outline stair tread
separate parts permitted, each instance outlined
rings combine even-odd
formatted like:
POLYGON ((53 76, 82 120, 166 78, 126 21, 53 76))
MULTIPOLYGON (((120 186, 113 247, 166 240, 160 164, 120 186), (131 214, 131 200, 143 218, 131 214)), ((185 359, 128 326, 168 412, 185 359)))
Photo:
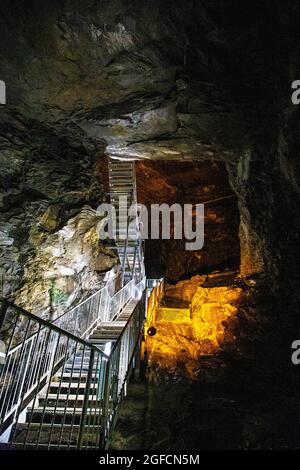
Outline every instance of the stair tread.
MULTIPOLYGON (((57 406, 56 408, 47 406, 44 409, 44 405, 40 407, 35 407, 33 412, 37 414, 42 413, 52 414, 71 413, 75 413, 82 414, 82 407, 77 408, 71 407, 57 406)), ((95 411, 100 412, 98 411, 102 408, 100 407, 88 407, 86 412, 91 412, 95 411)))
POLYGON ((71 382, 51 382, 50 384, 50 388, 59 388, 59 387, 63 389, 66 388, 72 389, 73 388, 77 388, 75 389, 81 388, 85 389, 86 388, 86 384, 85 383, 71 382))
MULTIPOLYGON (((84 399, 84 394, 80 395, 74 394, 70 394, 58 393, 60 394, 49 393, 48 395, 46 394, 39 394, 39 399, 43 399, 50 400, 56 399, 60 400, 64 399, 68 401, 75 400, 79 400, 79 401, 84 399)), ((89 400, 93 400, 94 401, 99 399, 97 398, 96 398, 94 394, 93 395, 89 395, 89 400)))

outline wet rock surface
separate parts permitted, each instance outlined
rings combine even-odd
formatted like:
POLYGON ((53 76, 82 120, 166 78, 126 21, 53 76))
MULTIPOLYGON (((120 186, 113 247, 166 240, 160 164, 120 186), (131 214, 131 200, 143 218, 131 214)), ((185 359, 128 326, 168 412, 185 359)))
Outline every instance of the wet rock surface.
POLYGON ((118 259, 114 252, 100 243, 97 231, 97 223, 101 220, 93 209, 87 206, 82 209, 78 215, 68 221, 66 225, 52 235, 47 236, 45 241, 39 241, 36 255, 24 263, 23 286, 14 293, 16 304, 47 319, 53 319, 66 309, 91 293, 104 284, 103 274, 117 265, 118 259))

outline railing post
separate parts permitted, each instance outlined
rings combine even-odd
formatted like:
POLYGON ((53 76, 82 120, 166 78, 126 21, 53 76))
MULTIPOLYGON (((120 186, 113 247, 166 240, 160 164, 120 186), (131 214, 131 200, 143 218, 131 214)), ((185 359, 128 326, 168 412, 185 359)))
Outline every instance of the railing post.
POLYGON ((78 442, 78 449, 79 451, 82 447, 86 422, 88 405, 92 379, 93 369, 95 356, 95 352, 93 348, 91 350, 88 373, 87 378, 85 391, 83 404, 82 417, 80 425, 79 435, 78 442))
POLYGON ((101 448, 104 449, 106 444, 106 429, 108 421, 109 403, 109 398, 110 376, 110 359, 106 362, 105 380, 103 398, 103 410, 102 429, 101 448))
POLYGON ((107 296, 106 305, 106 314, 105 321, 109 321, 110 319, 111 301, 112 303, 110 295, 107 296))

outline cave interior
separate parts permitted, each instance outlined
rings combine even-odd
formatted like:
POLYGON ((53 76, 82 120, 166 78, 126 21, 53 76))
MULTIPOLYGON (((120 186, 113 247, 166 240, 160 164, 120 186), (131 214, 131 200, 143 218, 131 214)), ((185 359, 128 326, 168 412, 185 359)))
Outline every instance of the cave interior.
POLYGON ((140 381, 131 381, 111 443, 112 449, 280 449, 299 448, 299 369, 291 363, 291 345, 299 332, 300 170, 299 157, 299 112, 290 100, 290 85, 299 71, 299 9, 294 1, 174 0, 117 0, 113 1, 3 0, 0 5, 0 79, 6 82, 6 105, 0 105, 0 267, 1 295, 36 315, 51 321, 107 282, 109 273, 116 271, 119 259, 109 247, 95 238, 98 205, 107 200, 106 176, 107 158, 135 161, 138 201, 148 207, 152 204, 204 204, 205 243, 201 250, 185 251, 184 240, 145 240, 145 262, 147 278, 165 278, 165 293, 160 307, 178 309, 178 316, 158 318, 153 337, 145 330, 140 381), (190 318, 180 318, 180 310, 190 309, 190 318))

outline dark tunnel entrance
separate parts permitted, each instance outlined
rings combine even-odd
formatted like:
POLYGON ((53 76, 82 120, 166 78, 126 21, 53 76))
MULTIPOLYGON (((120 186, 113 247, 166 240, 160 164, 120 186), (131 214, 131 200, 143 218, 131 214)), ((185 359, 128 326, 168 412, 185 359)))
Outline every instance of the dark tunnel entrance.
POLYGON ((174 220, 171 224, 171 240, 160 239, 156 240, 150 239, 145 242, 145 260, 147 277, 152 278, 165 277, 170 282, 175 282, 199 274, 209 273, 216 269, 238 269, 240 259, 239 228, 239 212, 237 204, 237 199, 230 186, 227 171, 224 163, 207 161, 200 162, 164 161, 152 161, 145 160, 136 162, 138 201, 147 206, 149 213, 151 204, 173 204, 178 203, 182 206, 186 204, 197 204, 204 203, 204 244, 202 249, 190 251, 185 249, 185 240, 174 239, 174 220))

